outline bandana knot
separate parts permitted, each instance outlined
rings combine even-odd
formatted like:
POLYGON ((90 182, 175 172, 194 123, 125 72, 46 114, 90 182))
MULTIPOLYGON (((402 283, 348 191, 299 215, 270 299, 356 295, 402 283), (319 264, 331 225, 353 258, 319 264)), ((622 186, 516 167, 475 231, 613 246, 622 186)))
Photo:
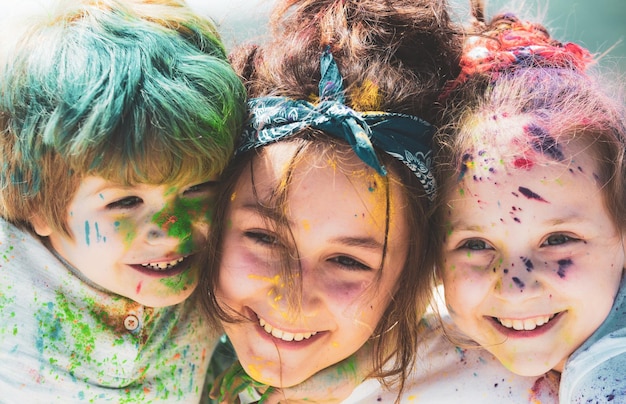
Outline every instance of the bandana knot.
POLYGON ((431 170, 431 144, 434 128, 427 122, 417 117, 405 114, 373 111, 369 112, 357 112, 344 104, 343 80, 328 47, 321 55, 321 79, 319 84, 320 102, 313 104, 304 100, 295 100, 284 97, 262 97, 250 99, 248 103, 250 117, 243 132, 240 144, 236 150, 237 154, 289 137, 306 128, 314 128, 347 142, 359 158, 383 176, 388 172, 378 159, 374 146, 403 162, 419 179, 429 199, 433 200, 435 195, 435 180, 431 170))

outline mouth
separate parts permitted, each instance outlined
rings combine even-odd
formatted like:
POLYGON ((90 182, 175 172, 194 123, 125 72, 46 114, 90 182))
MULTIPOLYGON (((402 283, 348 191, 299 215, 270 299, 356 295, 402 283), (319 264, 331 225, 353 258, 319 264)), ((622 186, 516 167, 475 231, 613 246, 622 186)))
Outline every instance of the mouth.
POLYGON ((261 328, 263 328, 266 333, 277 339, 288 342, 292 342, 293 341, 298 342, 308 340, 313 336, 317 335, 317 331, 307 332, 299 332, 295 333, 282 330, 272 326, 267 321, 262 318, 258 317, 258 322, 261 328))
POLYGON ((179 264, 183 262, 187 257, 181 257, 179 258, 168 262, 150 263, 151 262, 139 264, 143 267, 154 271, 165 271, 174 267, 179 264))
POLYGON ((491 317, 502 326, 508 329, 518 331, 531 331, 545 326, 549 324, 559 313, 554 313, 550 315, 539 316, 523 319, 513 319, 509 318, 491 317))
POLYGON ((172 276, 184 271, 190 267, 190 255, 186 255, 169 261, 151 262, 147 262, 139 264, 129 265, 139 271, 145 274, 153 276, 172 276))

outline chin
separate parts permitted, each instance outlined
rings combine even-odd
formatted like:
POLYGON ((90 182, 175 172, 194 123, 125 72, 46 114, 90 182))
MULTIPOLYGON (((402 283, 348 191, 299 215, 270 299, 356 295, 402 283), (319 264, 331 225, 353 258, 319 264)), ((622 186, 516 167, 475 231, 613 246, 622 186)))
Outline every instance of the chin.
MULTIPOLYGON (((267 372, 267 370, 260 374, 251 374, 246 370, 247 373, 254 379, 260 383, 278 388, 287 388, 292 387, 301 383, 305 381, 309 378, 315 374, 315 371, 305 375, 301 373, 294 375, 293 372, 286 372, 290 375, 282 375, 282 378, 280 373, 280 369, 277 369, 276 372, 267 372)), ((247 367, 244 369, 248 369, 247 367)))
POLYGON ((526 358, 522 361, 510 362, 507 365, 506 362, 502 362, 508 370, 516 374, 521 376, 532 377, 536 377, 541 376, 554 368, 550 363, 543 361, 538 358, 533 361, 528 361, 526 358))

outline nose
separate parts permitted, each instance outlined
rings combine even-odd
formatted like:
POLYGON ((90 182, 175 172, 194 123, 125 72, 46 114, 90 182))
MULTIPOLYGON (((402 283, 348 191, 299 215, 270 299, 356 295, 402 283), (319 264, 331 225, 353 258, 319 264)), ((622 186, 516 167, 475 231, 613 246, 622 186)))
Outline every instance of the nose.
POLYGON ((541 292, 542 286, 539 278, 536 273, 535 264, 531 257, 523 256, 518 256, 514 258, 506 257, 492 270, 496 273, 494 284, 495 293, 510 300, 522 300, 534 297, 541 292))
POLYGON ((167 209, 160 209, 162 210, 148 215, 145 231, 145 239, 147 244, 154 245, 169 246, 184 243, 191 238, 191 227, 189 221, 174 212, 167 209))
POLYGON ((283 274, 279 272, 274 278, 271 289, 267 295, 271 306, 281 313, 284 318, 295 323, 306 319, 315 317, 319 311, 322 303, 318 281, 314 268, 307 268, 306 264, 300 260, 300 264, 296 263, 292 263, 288 270, 289 274, 283 274))

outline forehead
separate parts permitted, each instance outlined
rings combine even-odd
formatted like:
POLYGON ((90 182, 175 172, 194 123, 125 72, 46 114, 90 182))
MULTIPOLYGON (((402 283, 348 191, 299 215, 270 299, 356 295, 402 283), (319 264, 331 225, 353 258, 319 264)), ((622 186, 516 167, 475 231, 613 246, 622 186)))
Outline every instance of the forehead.
POLYGON ((315 217, 320 220, 335 220, 339 215, 367 217, 379 227, 384 224, 388 213, 395 222, 395 216, 403 214, 400 206, 404 204, 404 195, 399 185, 392 180, 388 186, 385 179, 364 163, 354 154, 348 145, 344 149, 322 150, 318 153, 309 149, 301 156, 293 160, 299 145, 288 142, 279 142, 263 148, 260 154, 253 159, 251 172, 246 170, 238 181, 235 194, 236 199, 235 204, 261 204, 271 207, 276 207, 278 195, 286 195, 285 212, 292 220, 298 220, 304 217, 315 217))
POLYGON ((598 178, 599 163, 590 148, 578 142, 571 142, 558 149, 562 152, 562 159, 536 152, 528 153, 512 153, 514 147, 502 153, 502 147, 481 145, 479 149, 466 152, 459 174, 457 186, 453 188, 447 196, 448 206, 453 207, 449 214, 464 221, 483 215, 491 221, 505 223, 519 222, 520 219, 532 215, 535 220, 580 215, 587 211, 603 211, 605 195, 598 178))

